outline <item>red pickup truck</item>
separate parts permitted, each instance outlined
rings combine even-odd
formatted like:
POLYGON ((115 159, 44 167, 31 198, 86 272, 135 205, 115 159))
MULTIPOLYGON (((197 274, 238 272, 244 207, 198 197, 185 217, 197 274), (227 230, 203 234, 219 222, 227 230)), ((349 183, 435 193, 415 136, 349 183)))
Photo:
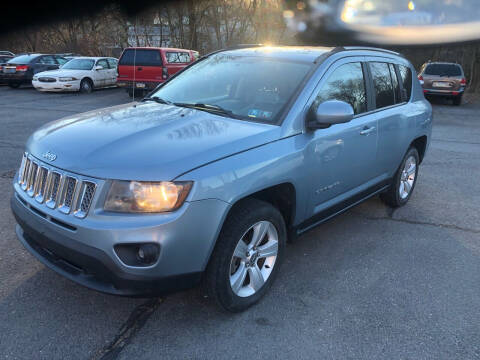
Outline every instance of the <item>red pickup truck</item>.
POLYGON ((131 47, 124 50, 119 60, 118 67, 117 85, 126 89, 130 96, 134 96, 134 92, 143 94, 153 89, 158 85, 166 80, 172 75, 196 60, 200 54, 197 51, 173 48, 135 47, 131 47))

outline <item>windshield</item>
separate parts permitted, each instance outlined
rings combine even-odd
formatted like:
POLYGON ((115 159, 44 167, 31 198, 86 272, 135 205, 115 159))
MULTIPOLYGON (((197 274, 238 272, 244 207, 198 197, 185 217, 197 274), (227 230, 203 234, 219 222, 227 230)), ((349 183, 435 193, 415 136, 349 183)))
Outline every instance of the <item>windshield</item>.
POLYGON ((8 63, 19 64, 28 64, 34 59, 38 57, 38 55, 33 55, 33 54, 31 55, 21 55, 13 58, 8 61, 8 63))
POLYGON ((459 66, 454 64, 428 64, 424 72, 427 75, 450 76, 461 76, 461 70, 459 66))
POLYGON ((95 61, 91 59, 73 59, 65 63, 62 67, 62 69, 79 70, 90 70, 93 68, 95 61))
POLYGON ((168 102, 187 104, 206 104, 211 105, 231 113, 237 117, 271 123, 277 123, 279 115, 306 75, 313 64, 253 56, 242 56, 217 54, 199 62, 178 75, 150 96, 160 98, 168 102))

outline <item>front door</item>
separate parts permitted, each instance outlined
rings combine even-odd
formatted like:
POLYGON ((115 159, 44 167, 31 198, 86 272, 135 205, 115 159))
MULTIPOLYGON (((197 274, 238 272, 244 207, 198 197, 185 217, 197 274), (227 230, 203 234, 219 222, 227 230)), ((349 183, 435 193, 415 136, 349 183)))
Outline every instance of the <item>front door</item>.
POLYGON ((306 153, 310 175, 310 203, 307 212, 310 216, 318 215, 324 210, 349 198, 356 194, 366 190, 377 182, 378 173, 375 165, 376 157, 378 131, 377 120, 368 113, 365 67, 362 63, 363 58, 351 58, 340 60, 334 64, 330 68, 322 78, 314 93, 312 104, 314 108, 324 101, 336 99, 351 104, 354 110, 354 118, 348 123, 333 125, 325 129, 319 129, 305 135, 311 137, 306 153))

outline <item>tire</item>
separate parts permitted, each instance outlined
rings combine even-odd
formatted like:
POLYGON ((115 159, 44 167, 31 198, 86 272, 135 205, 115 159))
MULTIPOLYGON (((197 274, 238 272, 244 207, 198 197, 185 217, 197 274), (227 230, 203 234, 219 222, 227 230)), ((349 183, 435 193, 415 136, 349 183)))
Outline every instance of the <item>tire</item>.
POLYGON ((83 93, 91 93, 93 90, 93 84, 91 80, 87 78, 84 79, 83 78, 80 84, 80 92, 83 93))
POLYGON ((462 100, 462 96, 460 95, 461 96, 457 96, 453 98, 453 105, 457 106, 461 105, 462 100))
POLYGON ((231 312, 240 312, 250 307, 262 298, 270 288, 277 274, 283 260, 287 237, 285 223, 281 213, 274 207, 268 203, 254 199, 246 199, 235 205, 228 216, 222 228, 205 274, 205 287, 210 297, 214 299, 221 308, 231 312), (256 248, 251 248, 255 239, 259 239, 256 248), (264 236, 253 236, 262 232, 264 236), (266 256, 262 256, 262 249, 266 256), (241 257, 233 256, 240 254, 241 257), (275 247, 275 237, 277 242, 275 247), (253 281, 254 277, 258 281, 253 281))
POLYGON ((9 82, 8 85, 11 88, 15 88, 13 89, 19 88, 21 84, 16 82, 9 82))
POLYGON ((418 178, 419 156, 417 149, 412 146, 407 152, 402 161, 392 181, 390 188, 384 193, 380 195, 381 199, 388 205, 393 208, 401 207, 407 203, 412 194, 418 178), (411 165, 409 165, 413 159, 415 167, 412 169, 411 165))

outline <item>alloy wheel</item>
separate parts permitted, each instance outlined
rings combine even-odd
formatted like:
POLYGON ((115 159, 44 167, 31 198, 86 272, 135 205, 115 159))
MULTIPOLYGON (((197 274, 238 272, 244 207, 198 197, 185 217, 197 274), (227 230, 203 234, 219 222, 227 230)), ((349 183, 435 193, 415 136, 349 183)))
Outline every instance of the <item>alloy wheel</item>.
POLYGON ((268 221, 261 221, 256 223, 246 231, 237 244, 232 257, 230 267, 230 284, 233 292, 240 297, 247 297, 253 295, 261 289, 271 274, 277 258, 278 252, 278 233, 274 225, 268 221))
POLYGON ((403 169, 401 175, 399 187, 399 195, 402 200, 408 197, 413 187, 415 181, 416 173, 416 166, 417 168, 416 160, 414 156, 409 156, 406 161, 403 169))

